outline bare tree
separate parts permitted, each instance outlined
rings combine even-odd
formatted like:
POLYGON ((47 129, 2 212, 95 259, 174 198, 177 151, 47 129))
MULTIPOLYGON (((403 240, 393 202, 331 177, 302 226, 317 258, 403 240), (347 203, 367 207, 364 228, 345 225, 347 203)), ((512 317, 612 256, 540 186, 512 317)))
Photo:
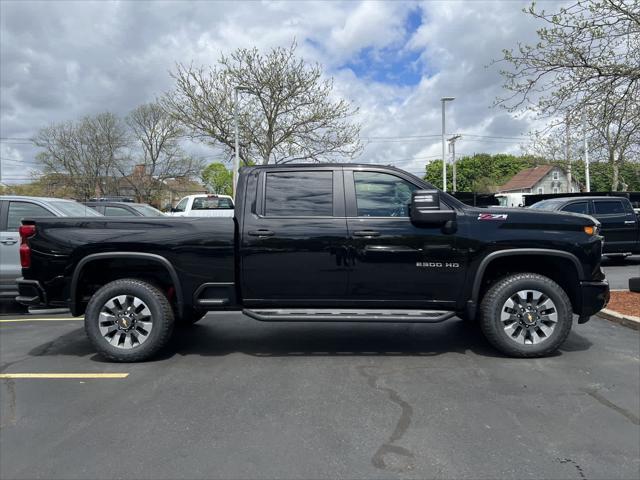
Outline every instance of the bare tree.
POLYGON ((640 96, 640 4, 635 0, 579 0, 567 7, 562 7, 557 13, 538 10, 534 4, 524 11, 544 24, 537 31, 539 42, 534 45, 519 44, 516 49, 504 50, 504 60, 511 68, 500 71, 505 81, 504 88, 511 93, 496 102, 511 111, 528 109, 550 118, 550 129, 565 122, 565 118, 572 118, 571 125, 579 125, 581 115, 585 114, 588 119, 590 145, 596 152, 602 152, 612 168, 612 190, 619 188, 619 166, 631 158, 629 153, 635 151, 640 128, 640 108, 637 101, 640 96))
POLYGON ((94 116, 87 116, 77 122, 54 124, 40 130, 33 140, 34 144, 42 149, 36 158, 42 163, 45 173, 57 174, 66 180, 77 198, 86 199, 96 195, 103 195, 109 187, 108 181, 113 175, 115 166, 127 145, 127 135, 125 127, 117 117, 108 111, 94 116))
POLYGON ((193 137, 223 148, 230 158, 235 152, 234 121, 234 89, 241 86, 239 124, 241 143, 239 154, 244 163, 280 163, 298 161, 329 161, 353 157, 360 152, 359 126, 347 120, 358 111, 345 100, 332 98, 333 81, 322 78, 322 70, 319 64, 310 65, 295 56, 296 47, 295 43, 288 48, 274 48, 265 56, 256 49, 238 49, 229 56, 222 55, 216 67, 202 68, 179 64, 172 75, 176 82, 176 88, 164 96, 163 105, 172 116, 187 127, 193 137))
POLYGON ((164 188, 164 181, 169 178, 190 177, 198 175, 203 167, 202 161, 186 155, 180 147, 179 142, 185 133, 177 121, 173 118, 157 103, 148 103, 140 106, 133 110, 126 119, 132 140, 130 154, 117 163, 117 168, 124 180, 135 193, 138 200, 148 202, 154 200, 164 188))
POLYGON ((561 8, 557 13, 537 9, 535 3, 523 11, 541 22, 543 26, 537 30, 538 42, 534 45, 518 44, 518 48, 503 50, 504 58, 511 68, 502 70, 506 90, 512 93, 508 96, 497 100, 510 110, 529 108, 550 115, 560 113, 564 115, 569 110, 574 112, 586 106, 594 106, 600 103, 603 97, 613 92, 621 96, 628 96, 638 92, 640 81, 640 4, 635 0, 579 0, 569 6, 561 8))

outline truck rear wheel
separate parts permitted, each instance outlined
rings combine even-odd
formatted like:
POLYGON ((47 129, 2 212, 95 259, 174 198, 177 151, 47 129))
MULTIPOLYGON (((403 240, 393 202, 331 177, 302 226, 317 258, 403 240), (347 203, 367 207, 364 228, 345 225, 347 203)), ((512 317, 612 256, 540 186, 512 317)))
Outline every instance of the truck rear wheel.
POLYGON ((531 273, 520 273, 503 278, 495 283, 487 292, 481 302, 480 315, 480 325, 485 336, 490 343, 504 354, 515 357, 540 357, 554 353, 567 337, 571 329, 573 319, 571 302, 562 288, 552 280, 542 275, 531 273))
POLYGON ((90 341, 99 353, 110 360, 117 362, 135 362, 149 359, 165 346, 171 337, 174 324, 174 315, 170 304, 164 293, 151 284, 135 279, 123 279, 111 282, 98 290, 90 300, 85 313, 85 330, 90 341))

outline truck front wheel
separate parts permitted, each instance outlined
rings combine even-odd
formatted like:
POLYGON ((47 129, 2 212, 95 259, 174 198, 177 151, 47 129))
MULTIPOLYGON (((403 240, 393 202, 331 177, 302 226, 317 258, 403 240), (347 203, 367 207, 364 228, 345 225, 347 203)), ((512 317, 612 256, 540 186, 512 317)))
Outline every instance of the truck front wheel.
POLYGON ((483 333, 489 342, 504 354, 515 357, 540 357, 553 353, 566 339, 571 329, 573 317, 571 303, 567 295, 559 285, 547 277, 532 273, 521 273, 508 276, 496 282, 487 292, 481 302, 480 315, 480 322, 483 333))
POLYGON ((117 362, 135 362, 149 359, 165 346, 171 337, 174 324, 174 315, 171 305, 163 292, 151 284, 135 279, 123 279, 111 282, 99 289, 90 300, 85 313, 85 330, 90 341, 97 351, 110 360, 117 362))

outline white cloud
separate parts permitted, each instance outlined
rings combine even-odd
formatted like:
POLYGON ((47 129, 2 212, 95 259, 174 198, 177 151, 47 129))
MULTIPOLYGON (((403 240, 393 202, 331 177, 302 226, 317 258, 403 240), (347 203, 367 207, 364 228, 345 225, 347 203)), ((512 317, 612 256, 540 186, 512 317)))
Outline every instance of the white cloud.
MULTIPOLYGON (((222 54, 239 47, 270 48, 297 40, 300 54, 309 60, 324 63, 327 75, 335 77, 335 94, 348 98, 361 109, 358 117, 364 137, 390 137, 440 134, 440 96, 453 95, 457 100, 448 106, 448 131, 497 136, 514 136, 527 131, 532 120, 526 118, 519 120, 491 106, 502 87, 497 67, 485 68, 494 59, 500 57, 502 48, 513 47, 518 40, 531 41, 536 27, 520 10, 527 2, 285 2, 48 2, 0 2, 1 65, 0 137, 29 138, 48 123, 69 120, 109 109, 123 115, 139 104, 153 99, 172 86, 168 73, 176 62, 212 63, 222 54), (373 74, 389 60, 401 76, 405 55, 418 82, 382 81, 373 74), (415 31, 407 31, 407 15, 419 13, 423 24, 415 31), (344 64, 360 62, 357 74, 344 64), (370 52, 371 58, 361 58, 362 51, 370 52)), ((418 174, 429 158, 440 154, 439 138, 369 143, 361 161, 398 164, 418 174)), ((458 143, 459 153, 518 151, 518 144, 467 138, 458 143)), ((14 143, 10 148, 4 140, 2 154, 33 163, 36 151, 28 145, 14 143)), ((2 178, 21 177, 14 163, 2 162, 2 178)))

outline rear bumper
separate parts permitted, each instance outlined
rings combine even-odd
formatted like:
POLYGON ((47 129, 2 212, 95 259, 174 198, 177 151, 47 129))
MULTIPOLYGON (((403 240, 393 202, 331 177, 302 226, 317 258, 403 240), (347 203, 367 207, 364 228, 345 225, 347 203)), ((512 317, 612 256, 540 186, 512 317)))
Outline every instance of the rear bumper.
POLYGON ((47 298, 46 293, 38 281, 34 280, 27 280, 23 278, 19 278, 17 281, 19 295, 14 299, 20 304, 32 307, 36 307, 38 306, 43 307, 47 305, 47 298))
POLYGON ((576 313, 580 315, 579 323, 584 323, 589 320, 589 317, 600 311, 608 304, 610 296, 610 291, 608 282, 606 280, 602 281, 584 281, 580 282, 580 294, 581 300, 576 313))

